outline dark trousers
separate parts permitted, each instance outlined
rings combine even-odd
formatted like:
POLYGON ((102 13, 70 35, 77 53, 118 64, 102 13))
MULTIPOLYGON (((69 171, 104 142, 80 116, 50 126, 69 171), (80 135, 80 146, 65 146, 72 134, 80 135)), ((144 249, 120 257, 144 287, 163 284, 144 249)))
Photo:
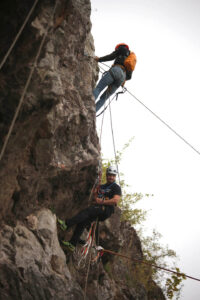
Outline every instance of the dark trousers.
POLYGON ((91 225, 92 222, 97 220, 98 217, 98 221, 103 221, 109 217, 110 217, 111 214, 109 214, 107 207, 105 207, 101 205, 93 205, 85 209, 80 212, 75 216, 68 220, 66 220, 67 227, 69 228, 74 225, 77 224, 71 239, 70 241, 75 247, 79 240, 85 228, 91 225))

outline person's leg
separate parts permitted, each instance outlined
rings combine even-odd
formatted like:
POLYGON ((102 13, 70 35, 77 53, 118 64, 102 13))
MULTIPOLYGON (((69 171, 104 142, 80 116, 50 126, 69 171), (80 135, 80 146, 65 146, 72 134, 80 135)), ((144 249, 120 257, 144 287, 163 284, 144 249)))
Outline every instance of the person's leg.
POLYGON ((91 225, 92 224, 88 221, 83 222, 78 224, 77 225, 71 238, 69 242, 74 246, 76 246, 76 245, 78 242, 83 232, 86 227, 91 225))
POLYGON ((114 83, 112 84, 111 84, 101 96, 99 100, 99 101, 96 102, 96 112, 102 107, 107 99, 111 97, 110 96, 120 87, 118 85, 117 87, 114 83))
POLYGON ((80 238, 85 228, 90 225, 93 221, 96 221, 99 216, 101 219, 104 214, 102 207, 97 205, 98 206, 92 206, 88 208, 68 221, 67 222, 67 223, 72 224, 77 224, 77 225, 72 236, 70 240, 70 243, 75 247, 80 238), (87 209, 87 219, 86 216, 86 211, 87 209), (76 223, 73 222, 77 221, 76 222, 76 223), (84 215, 83 213, 84 211, 84 215), (81 220, 83 221, 80 221, 81 220))
POLYGON ((70 219, 67 219, 65 223, 66 223, 68 229, 74 225, 82 223, 88 221, 88 220, 91 221, 95 220, 102 211, 102 207, 97 205, 93 205, 81 211, 76 215, 70 219))
POLYGON ((95 100, 96 100, 101 92, 102 91, 109 85, 112 83, 113 83, 114 80, 110 73, 111 72, 107 72, 100 80, 93 92, 93 94, 95 98, 95 100))
POLYGON ((84 222, 89 218, 91 207, 89 207, 81 211, 76 215, 70 219, 67 219, 65 223, 66 223, 68 229, 69 228, 73 226, 73 225, 78 224, 84 222))
POLYGON ((113 66, 115 67, 111 68, 109 72, 110 72, 112 79, 113 77, 113 82, 109 85, 107 89, 101 96, 99 100, 96 104, 96 112, 102 107, 107 99, 116 92, 116 91, 121 85, 125 80, 125 78, 126 76, 124 71, 118 66, 113 66))

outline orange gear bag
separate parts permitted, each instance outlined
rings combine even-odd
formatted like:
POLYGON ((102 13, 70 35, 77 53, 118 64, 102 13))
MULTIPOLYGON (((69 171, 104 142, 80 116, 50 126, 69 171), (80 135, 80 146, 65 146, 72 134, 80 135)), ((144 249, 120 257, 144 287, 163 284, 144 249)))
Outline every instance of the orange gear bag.
POLYGON ((137 61, 136 56, 134 52, 130 52, 129 56, 125 59, 124 64, 125 67, 127 71, 132 71, 136 68, 135 67, 137 61))

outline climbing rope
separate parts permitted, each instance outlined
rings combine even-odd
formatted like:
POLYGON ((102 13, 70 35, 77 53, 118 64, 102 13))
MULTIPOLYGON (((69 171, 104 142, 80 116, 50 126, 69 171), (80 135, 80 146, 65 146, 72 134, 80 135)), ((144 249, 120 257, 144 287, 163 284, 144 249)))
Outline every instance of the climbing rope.
MULTIPOLYGON (((37 62, 41 52, 43 46, 45 41, 50 27, 51 27, 51 22, 47 27, 40 44, 33 64, 31 69, 27 80, 22 94, 20 99, 12 121, 7 135, 0 153, 0 161, 1 161, 8 143, 8 141, 10 137, 12 132, 21 107, 25 96, 30 83, 33 75, 33 73, 37 65, 37 62)), ((53 23, 54 14, 56 9, 57 3, 57 1, 56 1, 53 9, 52 16, 52 21, 53 23)))
MULTIPOLYGON (((96 259, 97 261, 97 300, 99 299, 99 265, 98 260, 100 255, 99 252, 96 259)), ((99 220, 97 223, 97 247, 99 247, 99 220)))
POLYGON ((200 281, 200 279, 198 278, 193 277, 185 274, 186 273, 182 273, 174 271, 173 270, 158 266, 159 265, 153 264, 151 263, 143 260, 137 259, 132 258, 127 256, 120 253, 117 253, 113 251, 104 249, 99 250, 102 252, 101 254, 102 255, 102 253, 108 253, 119 257, 125 258, 129 260, 134 262, 139 263, 145 264, 165 271, 168 272, 175 274, 179 276, 183 276, 193 280, 200 281))
MULTIPOLYGON (((120 175, 118 163, 117 159, 117 155, 115 141, 114 135, 113 124, 112 117, 111 106, 111 102, 109 97, 109 104, 110 120, 111 131, 112 135, 113 147, 115 159, 115 163, 117 168, 118 177, 119 181, 119 184, 122 190, 121 184, 120 175)), ((122 202, 122 209, 124 205, 123 198, 123 191, 122 194, 122 198, 121 196, 122 202)))
MULTIPOLYGON (((123 88, 122 91, 115 93, 114 97, 111 99, 110 103, 115 99, 117 101, 120 94, 124 94, 126 92, 126 88, 123 88)), ((108 108, 109 104, 105 107, 104 105, 105 108, 97 115, 95 116, 98 117, 103 113, 104 113, 104 111, 108 108)))
POLYGON ((35 1, 26 18, 20 29, 8 50, 0 64, 0 71, 1 69, 5 63, 11 52, 20 36, 31 15, 35 8, 37 3, 38 3, 39 0, 35 0, 35 1))
POLYGON ((144 107, 154 116, 161 122, 177 136, 185 143, 191 148, 198 154, 200 155, 200 151, 199 151, 184 138, 175 130, 161 118, 148 107, 140 100, 128 90, 127 91, 128 93, 144 107))
POLYGON ((92 248, 95 235, 96 227, 97 222, 98 220, 95 223, 94 228, 93 226, 92 239, 91 245, 89 249, 89 259, 88 266, 87 270, 85 283, 84 294, 84 300, 86 300, 87 286, 88 282, 88 278, 90 269, 92 254, 92 248))
POLYGON ((98 62, 105 66, 109 68, 110 68, 110 66, 102 62, 98 62))
MULTIPOLYGON (((109 99, 109 103, 106 107, 105 105, 106 101, 105 100, 104 107, 104 108, 102 112, 95 117, 97 117, 101 115, 102 113, 105 114, 105 111, 109 105, 110 116, 110 120, 112 136, 113 146, 115 159, 115 163, 117 168, 119 183, 119 184, 121 188, 121 184, 119 168, 117 160, 117 155, 115 143, 114 134, 112 118, 111 107, 111 102, 116 98, 117 101, 119 94, 122 94, 126 92, 127 90, 127 89, 123 87, 123 90, 120 92, 116 93, 112 99, 110 101, 110 96, 109 99)), ((106 71, 100 66, 100 67, 103 71, 100 70, 100 71, 103 75, 106 71)), ((102 64, 108 67, 110 67, 109 66, 103 63, 100 64, 102 64)), ((122 208, 123 206, 123 196, 122 198, 122 208)))
MULTIPOLYGON (((162 123, 171 131, 178 137, 193 150, 198 154, 200 155, 200 151, 198 150, 190 143, 183 137, 174 129, 166 122, 154 112, 148 107, 140 100, 133 94, 127 89, 126 89, 128 93, 144 107, 155 117, 162 123)), ((104 63, 100 62, 102 64, 109 68, 110 68, 109 66, 104 63)), ((105 71, 101 66, 101 68, 105 73, 105 71)))
MULTIPOLYGON (((93 242, 94 238, 92 238, 92 242, 89 249, 89 259, 88 266, 85 283, 84 294, 84 300, 86 299, 87 288, 89 272, 90 270, 91 261, 92 251, 93 242)), ((91 191, 90 196, 91 197, 96 186, 98 183, 97 191, 98 193, 99 186, 100 188, 102 174, 101 169, 101 163, 102 159, 100 155, 99 166, 99 172, 98 177, 91 191)), ((100 148, 101 146, 102 136, 104 119, 105 111, 106 110, 104 109, 102 118, 101 123, 100 135, 99 140, 100 148)), ((97 218, 94 229, 93 234, 94 237, 96 232, 96 226, 98 229, 97 229, 98 231, 97 245, 98 247, 99 239, 99 234, 98 218, 97 218)), ((99 286, 98 288, 99 274, 99 267, 98 265, 97 276, 97 300, 98 300, 99 286)), ((106 102, 105 100, 104 107, 105 108, 105 104, 106 102)))

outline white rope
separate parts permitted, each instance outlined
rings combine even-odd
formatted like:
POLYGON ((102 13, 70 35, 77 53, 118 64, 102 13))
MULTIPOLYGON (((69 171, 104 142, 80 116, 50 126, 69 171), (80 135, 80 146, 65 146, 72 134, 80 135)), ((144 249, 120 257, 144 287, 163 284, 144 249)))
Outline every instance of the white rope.
POLYGON ((35 1, 26 18, 20 29, 15 38, 13 41, 13 42, 7 52, 2 61, 0 65, 0 71, 1 69, 5 63, 11 52, 20 36, 31 15, 34 10, 36 5, 39 0, 35 0, 35 1))
MULTIPOLYGON (((178 137, 193 150, 199 155, 200 155, 200 151, 198 150, 190 143, 175 130, 167 123, 154 112, 148 107, 140 100, 127 89, 127 92, 133 97, 144 107, 155 117, 161 122, 171 131, 178 137)), ((108 67, 110 67, 104 63, 104 64, 101 61, 100 63, 108 67)), ((105 71, 101 66, 100 68, 104 71, 105 71)))
POLYGON ((153 115, 169 129, 185 143, 191 148, 198 154, 200 155, 200 151, 199 151, 193 146, 184 138, 176 131, 162 119, 155 113, 149 108, 140 100, 128 90, 126 91, 133 97, 144 107, 153 115))
MULTIPOLYGON (((48 33, 49 27, 50 29, 51 24, 50 23, 47 27, 46 31, 44 34, 38 49, 33 65, 31 69, 27 80, 22 94, 14 116, 12 121, 7 135, 2 148, 0 155, 0 162, 2 158, 6 149, 7 145, 15 124, 17 118, 21 107, 26 93, 28 88, 34 71, 37 65, 37 62, 43 46, 48 33)), ((52 22, 53 20, 53 19, 55 11, 57 5, 57 1, 56 0, 55 5, 52 14, 52 22)))
MULTIPOLYGON (((111 106, 111 102, 109 97, 109 105, 110 119, 111 131, 112 135, 113 147, 115 159, 115 163, 117 168, 118 177, 119 181, 119 184, 122 190, 121 184, 121 182, 119 168, 117 160, 117 155, 115 141, 114 135, 113 124, 112 117, 111 106)), ((122 193, 122 209, 124 205, 123 196, 123 191, 122 193)))

